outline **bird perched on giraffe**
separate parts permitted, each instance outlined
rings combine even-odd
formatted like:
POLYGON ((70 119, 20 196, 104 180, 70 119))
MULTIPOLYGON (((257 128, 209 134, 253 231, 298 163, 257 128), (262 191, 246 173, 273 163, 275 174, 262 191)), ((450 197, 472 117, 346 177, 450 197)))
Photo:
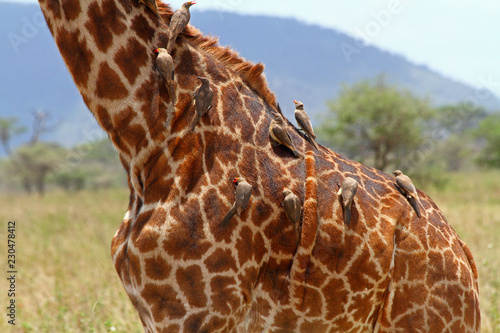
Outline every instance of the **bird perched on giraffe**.
POLYGON ((300 237, 299 232, 300 226, 301 210, 302 212, 301 203, 299 197, 296 195, 289 189, 285 187, 283 189, 283 193, 285 197, 282 203, 287 216, 293 224, 295 229, 295 236, 297 243, 300 237))
POLYGON ((235 192, 235 201, 233 205, 227 214, 224 218, 221 224, 222 227, 226 227, 229 222, 233 217, 236 213, 239 217, 241 213, 247 206, 251 196, 253 187, 242 177, 235 177, 232 184, 236 185, 235 192))
POLYGON ((184 3, 180 8, 175 11, 171 18, 169 29, 169 38, 167 48, 168 53, 171 53, 175 43, 178 36, 186 27, 190 20, 190 7, 196 4, 196 1, 189 1, 184 3))
POLYGON ((209 80, 203 77, 198 76, 197 78, 203 83, 201 85, 193 95, 195 103, 195 115, 190 125, 189 131, 193 131, 196 125, 204 114, 208 112, 211 108, 214 95, 213 89, 211 89, 209 80))
POLYGON ((314 133, 312 125, 309 117, 305 111, 304 109, 304 105, 302 102, 294 100, 295 108, 295 112, 294 112, 297 123, 302 130, 306 133, 314 147, 319 150, 318 144, 316 142, 316 136, 314 133))
POLYGON ((358 182, 354 179, 348 176, 342 183, 339 190, 337 194, 341 199, 344 212, 344 223, 348 226, 350 225, 351 215, 351 208, 355 194, 356 194, 358 186, 358 182))
POLYGON ((166 49, 162 48, 158 48, 154 51, 157 55, 156 62, 156 66, 158 71, 164 80, 168 92, 171 100, 175 104, 176 100, 174 80, 175 70, 174 63, 173 59, 166 49))
POLYGON ((421 217, 419 206, 420 202, 416 189, 411 180, 408 176, 404 174, 400 170, 396 170, 392 172, 396 177, 396 183, 397 185, 406 197, 415 211, 418 217, 421 217))
POLYGON ((272 140, 274 140, 270 142, 274 145, 282 145, 292 150, 293 154, 298 157, 304 159, 304 155, 297 151, 294 146, 287 129, 287 125, 282 115, 281 114, 281 110, 278 103, 277 108, 279 112, 273 112, 274 117, 271 121, 269 127, 269 135, 272 140))

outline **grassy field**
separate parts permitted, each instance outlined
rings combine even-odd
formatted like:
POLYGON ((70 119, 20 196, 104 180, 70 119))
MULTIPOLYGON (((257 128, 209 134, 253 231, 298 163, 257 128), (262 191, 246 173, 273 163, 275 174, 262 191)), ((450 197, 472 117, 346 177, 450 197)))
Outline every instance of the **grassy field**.
MULTIPOLYGON (((7 324, 5 314, 0 316, 0 332, 143 332, 138 316, 123 288, 112 263, 110 255, 110 242, 123 217, 128 201, 127 190, 109 190, 111 191, 71 193, 49 193, 43 199, 36 196, 0 196, 1 207, 0 218, 3 227, 0 233, 2 248, 6 238, 7 221, 15 219, 17 223, 16 229, 17 265, 18 272, 17 291, 18 312, 15 330, 7 324)), ((7 297, 4 286, 1 291, 2 305, 7 303, 7 297)))
MULTIPOLYGON (((128 201, 127 190, 107 190, 95 192, 84 192, 72 194, 57 192, 50 193, 43 197, 0 194, 2 228, 0 232, 0 247, 4 252, 1 267, 7 267, 6 254, 7 221, 16 219, 17 278, 16 295, 18 310, 15 329, 8 324, 4 311, 0 317, 0 332, 142 332, 139 319, 123 289, 110 259, 110 242, 119 225, 128 201)), ((453 174, 449 187, 442 191, 432 190, 426 191, 444 212, 448 220, 471 249, 479 269, 482 316, 482 333, 500 333, 500 260, 498 256, 500 244, 500 171, 472 175, 464 174, 453 174)), ((2 277, 0 296, 2 307, 7 305, 7 284, 2 277)))

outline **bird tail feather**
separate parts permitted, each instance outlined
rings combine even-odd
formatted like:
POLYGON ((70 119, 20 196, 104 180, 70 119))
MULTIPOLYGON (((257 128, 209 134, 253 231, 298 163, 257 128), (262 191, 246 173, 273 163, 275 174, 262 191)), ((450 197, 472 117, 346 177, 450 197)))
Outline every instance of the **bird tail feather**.
POLYGON ((224 229, 236 213, 236 205, 233 205, 233 206, 229 211, 222 221, 221 224, 221 225, 224 229))
POLYGON ((170 55, 173 48, 176 41, 176 36, 170 36, 168 40, 167 47, 167 51, 170 55))
POLYGON ((420 210, 418 205, 418 201, 417 199, 413 197, 409 197, 409 201, 411 205, 415 211, 418 217, 420 218, 421 216, 420 210))
POLYGON ((351 207, 347 206, 345 207, 344 208, 344 223, 348 226, 350 226, 351 212, 351 207))
POLYGON ((303 154, 294 149, 293 148, 293 152, 295 156, 300 158, 303 159, 305 158, 303 154))
POLYGON ((195 111, 195 115, 189 127, 189 130, 190 132, 193 131, 199 121, 201 117, 200 118, 197 111, 195 111))
POLYGON ((311 143, 312 143, 316 150, 319 150, 319 147, 317 143, 314 138, 309 138, 311 139, 311 143))
POLYGON ((176 101, 176 97, 174 85, 173 83, 169 83, 171 84, 167 84, 167 88, 169 95, 170 98, 173 104, 175 105, 176 101))

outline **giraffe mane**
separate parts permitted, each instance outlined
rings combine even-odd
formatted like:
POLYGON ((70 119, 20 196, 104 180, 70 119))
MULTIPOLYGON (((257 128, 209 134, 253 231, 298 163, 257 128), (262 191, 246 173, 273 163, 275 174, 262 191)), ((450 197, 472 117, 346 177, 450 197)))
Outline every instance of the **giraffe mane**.
MULTIPOLYGON (((189 24, 182 34, 190 44, 200 49, 225 65, 239 75, 245 83, 249 85, 269 106, 276 107, 276 98, 273 92, 269 89, 267 81, 263 72, 265 67, 262 63, 255 64, 243 58, 234 50, 229 47, 224 47, 220 45, 217 37, 209 36, 204 35, 200 30, 189 24)), ((169 24, 173 13, 170 5, 164 3, 160 0, 156 0, 159 12, 164 21, 169 24)))

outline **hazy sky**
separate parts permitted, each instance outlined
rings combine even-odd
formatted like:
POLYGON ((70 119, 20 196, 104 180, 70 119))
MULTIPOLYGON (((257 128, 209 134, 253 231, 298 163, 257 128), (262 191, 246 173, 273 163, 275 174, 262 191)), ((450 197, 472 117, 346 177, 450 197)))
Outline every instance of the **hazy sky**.
MULTIPOLYGON (((309 23, 337 29, 352 36, 361 38, 368 43, 401 55, 418 64, 424 64, 446 76, 478 87, 491 89, 500 97, 500 1, 496 0, 359 0, 339 1, 313 0, 307 1, 289 0, 285 1, 253 0, 198 0, 192 10, 216 9, 247 14, 262 14, 296 18, 309 23)), ((170 2, 176 9, 182 4, 183 0, 170 2)), ((9 0, 13 2, 24 2, 35 3, 37 0, 9 0)))

